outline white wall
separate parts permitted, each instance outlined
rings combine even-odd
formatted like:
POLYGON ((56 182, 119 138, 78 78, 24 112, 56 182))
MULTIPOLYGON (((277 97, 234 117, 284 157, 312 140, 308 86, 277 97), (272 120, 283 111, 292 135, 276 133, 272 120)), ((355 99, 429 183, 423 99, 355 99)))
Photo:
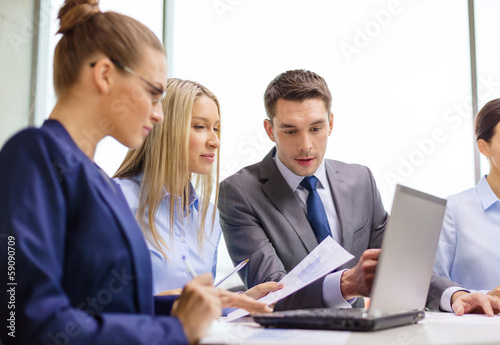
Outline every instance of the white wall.
POLYGON ((28 125, 29 121, 31 66, 33 31, 33 20, 34 6, 32 0, 18 0, 14 1, 0 1, 0 106, 0 148, 7 139, 20 129, 28 125))
MULTIPOLYGON (((472 143, 472 110, 470 106, 471 87, 467 1, 445 0, 361 0, 353 1, 331 0, 258 0, 246 1, 212 0, 176 0, 174 4, 173 43, 170 55, 173 68, 169 76, 199 81, 213 91, 221 102, 221 177, 227 177, 243 167, 261 160, 273 144, 266 136, 262 124, 265 117, 263 94, 268 83, 278 74, 290 69, 309 69, 323 76, 329 85, 333 97, 332 108, 335 119, 334 129, 329 141, 326 157, 368 166, 373 172, 386 207, 390 211, 396 182, 443 197, 475 185, 472 143)), ((492 95, 484 84, 479 86, 482 93, 492 95)), ((483 81, 489 76, 481 75, 483 81)))

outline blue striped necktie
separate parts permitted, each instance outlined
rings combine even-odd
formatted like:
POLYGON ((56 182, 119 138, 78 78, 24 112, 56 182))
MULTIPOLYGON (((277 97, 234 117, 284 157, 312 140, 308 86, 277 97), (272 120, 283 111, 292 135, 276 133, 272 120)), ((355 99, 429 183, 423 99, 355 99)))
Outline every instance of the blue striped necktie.
POLYGON ((326 213, 322 202, 318 193, 316 189, 318 181, 317 177, 311 176, 307 176, 301 181, 300 185, 310 192, 306 200, 307 208, 307 218, 314 232, 317 239, 318 243, 321 243, 327 236, 331 236, 331 232, 326 213))

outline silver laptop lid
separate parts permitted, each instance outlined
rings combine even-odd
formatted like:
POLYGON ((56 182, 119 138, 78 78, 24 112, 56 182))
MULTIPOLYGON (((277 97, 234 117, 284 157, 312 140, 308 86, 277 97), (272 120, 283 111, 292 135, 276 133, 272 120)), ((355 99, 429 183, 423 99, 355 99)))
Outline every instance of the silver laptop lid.
POLYGON ((425 306, 434 262, 446 206, 446 200, 406 187, 398 185, 396 189, 392 210, 384 236, 371 293, 371 301, 368 314, 372 316, 416 310, 422 310, 425 306))

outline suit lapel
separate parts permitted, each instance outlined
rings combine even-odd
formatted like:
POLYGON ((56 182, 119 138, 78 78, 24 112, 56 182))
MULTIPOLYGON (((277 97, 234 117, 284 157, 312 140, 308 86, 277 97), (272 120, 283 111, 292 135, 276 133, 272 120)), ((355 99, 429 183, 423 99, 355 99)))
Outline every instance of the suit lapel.
POLYGON ((304 245, 308 252, 311 252, 318 244, 313 231, 308 221, 304 212, 297 201, 295 195, 277 168, 273 159, 276 149, 274 148, 263 160, 260 169, 260 177, 268 180, 262 184, 263 191, 279 211, 285 217, 304 245))
POLYGON ((350 251, 353 245, 353 239, 351 231, 346 231, 349 229, 353 218, 353 208, 351 191, 346 184, 342 171, 339 170, 333 161, 325 160, 326 171, 339 221, 341 230, 342 243, 339 243, 348 251, 350 251))
POLYGON ((55 126, 56 130, 61 136, 65 137, 71 151, 73 151, 76 157, 81 157, 82 161, 86 164, 89 170, 89 176, 95 180, 94 183, 97 192, 108 206, 113 214, 118 226, 125 238, 132 253, 131 258, 135 278, 136 304, 140 313, 152 314, 154 310, 152 294, 152 272, 148 249, 139 227, 127 204, 126 200, 119 186, 110 179, 103 170, 94 163, 89 160, 75 143, 72 138, 63 126, 57 121, 51 120, 47 120, 44 126, 55 126), (136 224, 134 226, 129 223, 136 224))
POLYGON ((106 180, 102 183, 108 184, 109 188, 98 188, 98 191, 102 198, 108 205, 115 217, 132 253, 131 257, 133 268, 135 275, 134 283, 136 284, 136 290, 137 305, 139 312, 151 314, 154 308, 153 303, 152 274, 148 248, 147 247, 142 234, 138 225, 135 227, 130 225, 130 221, 136 224, 136 221, 132 214, 119 186, 110 179, 103 171, 98 168, 103 175, 100 180, 106 180))

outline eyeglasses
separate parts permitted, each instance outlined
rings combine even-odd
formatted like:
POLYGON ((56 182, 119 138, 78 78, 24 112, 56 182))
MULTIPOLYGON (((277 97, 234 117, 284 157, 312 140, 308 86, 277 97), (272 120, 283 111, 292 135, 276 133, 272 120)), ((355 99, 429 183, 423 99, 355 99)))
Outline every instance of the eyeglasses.
MULTIPOLYGON (((166 91, 163 90, 154 85, 150 82, 138 74, 130 68, 126 66, 114 59, 109 60, 119 68, 124 70, 140 79, 144 82, 154 90, 154 94, 153 92, 151 92, 153 101, 152 100, 153 105, 155 105, 163 99, 166 95, 166 91)), ((94 67, 95 66, 97 62, 92 62, 89 66, 94 67)))

